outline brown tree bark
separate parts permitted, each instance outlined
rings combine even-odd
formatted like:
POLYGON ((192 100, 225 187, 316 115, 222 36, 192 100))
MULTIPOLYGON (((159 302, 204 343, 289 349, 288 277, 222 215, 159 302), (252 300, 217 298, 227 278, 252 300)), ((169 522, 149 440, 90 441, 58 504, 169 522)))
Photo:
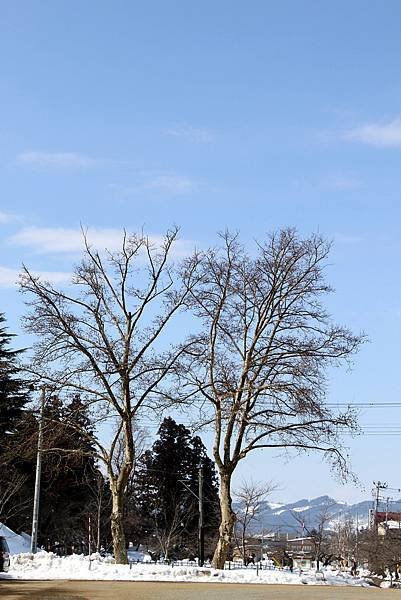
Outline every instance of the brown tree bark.
POLYGON ((111 523, 111 530, 114 552, 116 563, 121 564, 128 564, 127 550, 124 530, 123 517, 124 490, 120 486, 111 480, 110 485, 112 500, 111 523))
POLYGON ((221 521, 219 528, 219 536, 213 558, 212 562, 212 566, 217 569, 223 569, 231 542, 233 534, 236 516, 232 508, 231 487, 231 474, 221 474, 220 489, 219 495, 220 499, 221 521))

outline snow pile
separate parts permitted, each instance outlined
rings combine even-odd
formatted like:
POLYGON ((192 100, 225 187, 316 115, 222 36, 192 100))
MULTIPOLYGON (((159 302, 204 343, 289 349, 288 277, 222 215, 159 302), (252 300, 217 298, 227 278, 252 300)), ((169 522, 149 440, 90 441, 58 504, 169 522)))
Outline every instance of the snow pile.
POLYGON ((338 585, 369 586, 365 579, 352 577, 347 573, 327 569, 324 574, 324 578, 317 577, 314 571, 299 573, 282 570, 260 570, 258 574, 255 568, 247 568, 232 570, 217 570, 205 567, 187 566, 172 566, 160 564, 142 563, 137 563, 130 565, 117 565, 111 557, 102 558, 99 554, 92 555, 90 561, 88 556, 76 555, 60 557, 52 553, 41 551, 34 555, 30 553, 20 554, 12 557, 10 571, 2 577, 17 579, 72 579, 152 581, 214 582, 231 583, 287 584, 338 585))
POLYGON ((10 550, 10 554, 18 554, 28 552, 30 551, 30 535, 23 533, 21 535, 17 534, 5 525, 0 522, 0 535, 6 538, 10 550))

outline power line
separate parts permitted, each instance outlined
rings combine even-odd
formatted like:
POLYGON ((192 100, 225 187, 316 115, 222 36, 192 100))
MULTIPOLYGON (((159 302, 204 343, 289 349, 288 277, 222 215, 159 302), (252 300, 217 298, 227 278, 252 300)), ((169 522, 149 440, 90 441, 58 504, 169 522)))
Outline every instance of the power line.
POLYGON ((393 407, 397 407, 395 408, 401 407, 401 402, 372 402, 350 403, 346 403, 340 402, 338 403, 323 403, 323 407, 348 407, 352 408, 355 407, 376 408, 393 407))

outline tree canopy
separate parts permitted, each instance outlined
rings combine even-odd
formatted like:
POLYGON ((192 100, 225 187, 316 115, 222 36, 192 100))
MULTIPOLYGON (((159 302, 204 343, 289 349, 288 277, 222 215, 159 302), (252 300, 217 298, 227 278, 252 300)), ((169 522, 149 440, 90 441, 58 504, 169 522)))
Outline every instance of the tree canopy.
POLYGON ((203 253, 197 265, 199 283, 191 297, 192 309, 203 325, 203 331, 198 337, 197 353, 192 351, 182 372, 182 385, 199 401, 204 421, 214 427, 214 457, 221 479, 220 493, 222 516, 219 542, 214 559, 214 566, 222 569, 231 540, 235 519, 231 498, 231 477, 239 462, 256 449, 281 448, 286 451, 320 451, 337 465, 343 474, 347 474, 348 464, 341 445, 341 431, 355 428, 355 415, 352 410, 335 411, 325 402, 327 369, 345 362, 357 351, 363 338, 333 321, 322 301, 333 290, 325 280, 325 268, 331 244, 316 234, 304 239, 293 229, 284 229, 269 236, 257 245, 254 253, 250 253, 237 234, 224 233, 221 237, 221 245, 203 253))
POLYGON ((5 316, 0 313, 0 438, 3 442, 0 446, 0 454, 4 448, 5 438, 14 432, 17 424, 22 415, 24 408, 29 400, 29 391, 26 383, 21 375, 21 369, 19 363, 19 358, 23 350, 15 350, 10 347, 14 335, 7 331, 5 316))
POLYGON ((207 455, 205 447, 198 436, 192 437, 189 430, 184 425, 176 423, 171 417, 166 417, 159 428, 158 436, 151 449, 145 452, 139 464, 134 490, 134 511, 138 510, 151 541, 153 535, 157 542, 159 550, 167 558, 172 552, 197 554, 198 514, 198 496, 199 467, 203 468, 205 534, 209 543, 216 533, 218 507, 217 480, 213 463, 207 455))

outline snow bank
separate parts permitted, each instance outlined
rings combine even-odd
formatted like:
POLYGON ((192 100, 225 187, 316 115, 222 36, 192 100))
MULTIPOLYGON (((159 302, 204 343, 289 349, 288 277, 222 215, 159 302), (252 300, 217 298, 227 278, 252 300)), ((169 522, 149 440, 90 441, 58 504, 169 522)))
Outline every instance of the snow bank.
POLYGON ((5 525, 0 522, 0 535, 6 538, 10 550, 10 554, 16 554, 25 553, 30 551, 30 535, 23 533, 21 535, 17 534, 5 525))
POLYGON ((42 551, 34 555, 30 553, 24 553, 12 557, 10 571, 2 576, 11 579, 62 579, 156 581, 209 582, 236 583, 283 584, 338 585, 369 586, 365 579, 352 577, 348 574, 328 569, 324 572, 324 579, 316 577, 315 571, 306 572, 301 574, 282 570, 262 570, 257 574, 256 569, 247 568, 223 571, 205 567, 187 566, 173 566, 158 564, 149 564, 115 565, 113 558, 104 558, 96 554, 92 555, 90 561, 88 556, 78 555, 59 557, 53 553, 42 551))

